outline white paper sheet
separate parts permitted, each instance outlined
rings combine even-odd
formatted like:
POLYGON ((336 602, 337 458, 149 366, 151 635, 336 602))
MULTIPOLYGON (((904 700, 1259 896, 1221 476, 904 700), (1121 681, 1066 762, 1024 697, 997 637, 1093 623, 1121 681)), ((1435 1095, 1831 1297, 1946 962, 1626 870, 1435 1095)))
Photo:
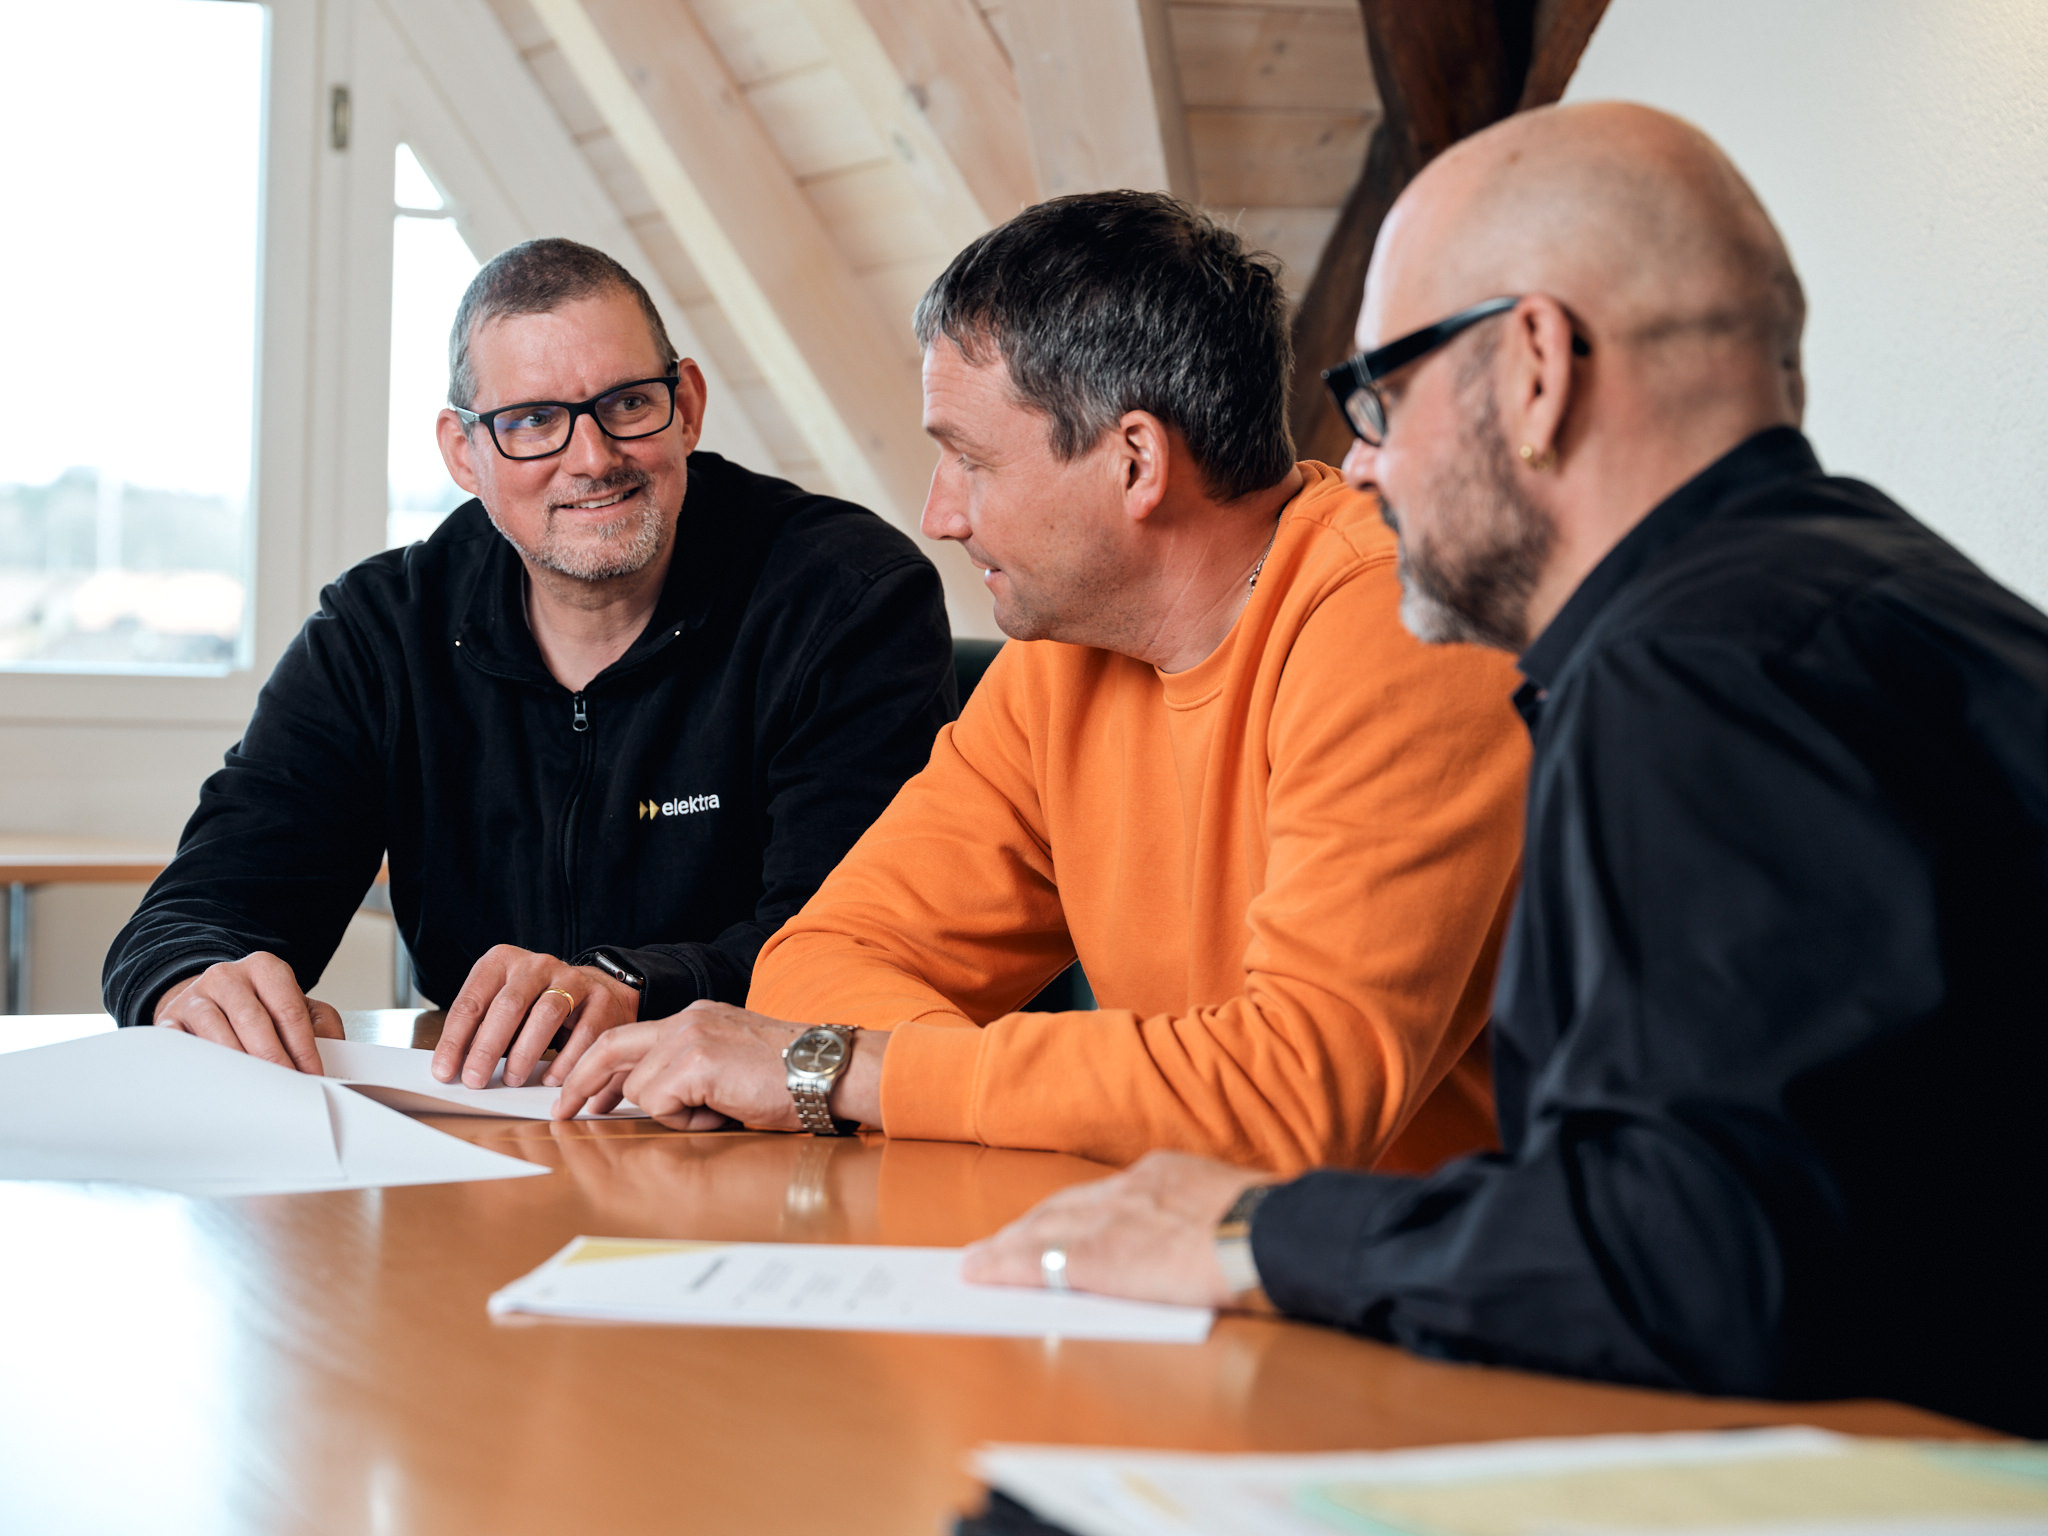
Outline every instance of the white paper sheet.
POLYGON ((2038 1446, 1866 1440, 1797 1428, 1535 1440, 1405 1451, 1291 1455, 1223 1455, 1043 1446, 992 1446, 975 1453, 974 1473, 1074 1536, 1336 1536, 1340 1533, 1428 1532, 1432 1536, 1960 1536, 2039 1536, 2048 1529, 2048 1450, 2038 1446))
POLYGON ((540 1267, 490 1297, 492 1315, 515 1313, 708 1326, 780 1327, 1196 1343, 1208 1336, 1212 1311, 1019 1288, 970 1285, 959 1277, 960 1250, 841 1245, 684 1242, 580 1237, 540 1267))
MULTIPOLYGON (((488 1084, 480 1089, 440 1082, 431 1075, 431 1051, 361 1042, 322 1039, 317 1042, 324 1068, 332 1080, 344 1082, 378 1102, 408 1113, 446 1113, 547 1120, 558 1097, 557 1089, 533 1084, 509 1089, 503 1083, 504 1061, 500 1059, 488 1084)), ((578 1118, 646 1118, 645 1110, 623 1103, 607 1116, 598 1116, 586 1109, 578 1118)))
POLYGON ((527 1176, 551 1171, 435 1131, 328 1079, 309 1077, 174 1031, 143 1028, 116 1031, 0 1055, 0 1179, 111 1180, 207 1196, 286 1193, 527 1176))

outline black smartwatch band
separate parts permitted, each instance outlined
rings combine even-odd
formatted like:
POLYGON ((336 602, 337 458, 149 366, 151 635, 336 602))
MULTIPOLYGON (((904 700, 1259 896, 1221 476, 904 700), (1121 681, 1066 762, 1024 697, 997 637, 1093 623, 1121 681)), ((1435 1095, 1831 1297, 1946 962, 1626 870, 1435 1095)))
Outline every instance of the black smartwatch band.
POLYGON ((614 951, 607 948, 600 948, 591 952, 591 962, 614 979, 640 992, 645 992, 647 979, 643 974, 629 966, 614 951))

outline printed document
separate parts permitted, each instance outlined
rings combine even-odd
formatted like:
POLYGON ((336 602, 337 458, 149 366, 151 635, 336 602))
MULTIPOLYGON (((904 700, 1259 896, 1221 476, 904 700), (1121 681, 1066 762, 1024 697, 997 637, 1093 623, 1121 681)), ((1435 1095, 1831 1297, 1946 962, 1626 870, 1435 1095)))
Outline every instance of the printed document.
POLYGON ((811 1244, 727 1243, 579 1237, 545 1264, 489 1298, 492 1315, 518 1313, 652 1323, 881 1331, 1194 1343, 1207 1337, 1214 1315, 1208 1309, 1150 1304, 1037 1289, 970 1285, 959 1276, 960 1249, 811 1244))
POLYGON ((206 1196, 290 1193, 529 1176, 550 1172, 546 1167, 499 1154, 427 1127, 330 1079, 312 1077, 170 1030, 136 1027, 0 1055, 0 1179, 117 1181, 206 1196))
POLYGON ((1549 1536, 2017 1536, 2048 1532, 2048 1446, 1860 1439, 1803 1427, 1721 1432, 1538 1440, 1411 1451, 1286 1456, 1185 1454, 1022 1446, 989 1446, 975 1456, 976 1475, 1073 1536, 1549 1536))
MULTIPOLYGON (((543 1120, 550 1118, 559 1089, 536 1085, 505 1087, 503 1082, 504 1062, 501 1057, 487 1085, 479 1089, 439 1082, 432 1074, 430 1050, 322 1038, 317 1043, 327 1075, 390 1107, 410 1113, 465 1114, 543 1120)), ((587 1110, 577 1118, 646 1118, 645 1111, 624 1102, 606 1117, 587 1110)))

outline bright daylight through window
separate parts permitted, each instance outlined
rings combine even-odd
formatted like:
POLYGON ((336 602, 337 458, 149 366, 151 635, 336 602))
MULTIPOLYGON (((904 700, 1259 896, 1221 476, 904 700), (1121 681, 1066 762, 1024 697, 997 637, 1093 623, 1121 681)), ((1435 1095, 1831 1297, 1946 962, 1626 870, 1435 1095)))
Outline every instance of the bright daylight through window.
POLYGON ((462 294, 480 266, 455 226, 452 209, 410 147, 400 143, 396 152, 390 362, 387 543, 395 547, 427 537, 444 516, 468 498, 450 479, 436 445, 435 418, 447 401, 449 328, 462 294))
POLYGON ((0 244, 0 444, 0 668, 67 671, 218 672, 246 663, 252 560, 251 484, 266 9, 214 0, 94 0, 87 3, 0 5, 7 40, 0 52, 0 193, 15 233, 0 244))

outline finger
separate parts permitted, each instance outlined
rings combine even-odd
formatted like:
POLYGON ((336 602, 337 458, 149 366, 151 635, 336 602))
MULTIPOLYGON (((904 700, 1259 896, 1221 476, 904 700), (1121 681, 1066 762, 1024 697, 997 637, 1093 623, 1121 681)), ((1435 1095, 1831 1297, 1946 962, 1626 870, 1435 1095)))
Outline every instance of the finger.
POLYGON ((704 1132, 721 1130, 733 1122, 727 1116, 700 1106, 683 1110, 679 1114, 650 1116, 667 1128, 687 1132, 704 1132))
POLYGON ((600 991, 593 994, 576 1013, 574 1028, 541 1080, 550 1087, 565 1081, 583 1055, 603 1034, 628 1022, 608 995, 600 991))
POLYGON ((618 1103, 625 1073, 621 1072, 615 1076, 596 1081, 579 1080, 563 1086, 551 1111, 553 1119, 564 1120, 576 1118, 587 1106, 596 1114, 608 1113, 618 1103))
POLYGON ((526 953, 511 946, 496 946, 479 959, 473 966, 460 991, 447 1010, 431 1064, 434 1075, 439 1081, 452 1082, 473 1036, 491 1002, 499 995, 514 958, 526 953))
POLYGON ((505 986, 491 1003, 473 1037, 462 1065, 461 1076, 465 1086, 479 1089, 488 1083, 500 1058, 505 1055, 540 991, 539 985, 529 985, 514 977, 508 979, 505 986))
POLYGON ((340 1040, 346 1038, 341 1014, 331 1005, 319 1000, 308 998, 308 1005, 312 1015, 314 1036, 324 1038, 340 1040))
POLYGON ((991 1237, 970 1245, 962 1252, 961 1273, 963 1279, 976 1284, 1022 1286, 1043 1286, 1042 1256, 1049 1242, 1033 1235, 1031 1219, 1027 1217, 991 1237))
POLYGON ((297 1066, 280 1037, 276 1024, 268 1009, 243 975, 233 971, 224 971, 206 987, 207 997, 226 1017, 233 1029, 236 1040, 246 1053, 277 1065, 297 1070, 297 1066))
POLYGON ((313 1013, 291 967, 277 956, 256 953, 246 960, 251 992, 269 1021, 269 1026, 294 1068, 309 1075, 325 1075, 315 1040, 313 1013))
POLYGON ((576 1006, 563 993, 568 989, 551 986, 536 998, 526 1014, 525 1023, 507 1060, 505 1081, 508 1086, 520 1086, 531 1077, 542 1055, 559 1030, 569 1022, 576 1006))
POLYGON ((160 1021, 160 1027, 173 1027, 204 1040, 239 1051, 243 1048, 226 1014, 206 994, 195 989, 188 989, 187 993, 180 997, 174 1010, 160 1021))
POLYGON ((562 1085, 563 1099, 573 1094, 579 1104, 593 1097, 616 1076, 622 1079, 645 1055, 654 1037, 650 1026, 636 1024, 623 1026, 607 1032, 585 1051, 562 1085))

